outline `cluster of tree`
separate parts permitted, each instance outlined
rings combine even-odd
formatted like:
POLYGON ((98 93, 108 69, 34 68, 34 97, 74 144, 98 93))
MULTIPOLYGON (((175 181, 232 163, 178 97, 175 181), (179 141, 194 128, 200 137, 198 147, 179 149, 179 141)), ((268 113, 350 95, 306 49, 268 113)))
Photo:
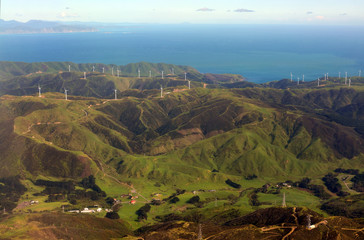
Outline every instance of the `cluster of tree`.
POLYGON ((47 202, 54 202, 66 199, 72 204, 76 204, 78 199, 89 199, 93 201, 96 201, 103 197, 106 197, 106 192, 102 191, 100 187, 96 185, 94 176, 91 175, 82 179, 78 184, 80 186, 84 188, 84 190, 80 189, 75 190, 76 182, 70 181, 64 182, 60 181, 36 180, 34 184, 38 186, 43 186, 47 187, 40 193, 43 195, 48 195, 47 202), (88 191, 89 188, 93 191, 88 191))
POLYGON ((96 180, 94 176, 92 175, 91 175, 88 177, 83 178, 79 184, 82 187, 86 189, 91 189, 96 192, 99 193, 103 192, 102 191, 101 188, 97 185, 96 184, 96 180))
POLYGON ((364 215, 364 203, 363 205, 364 198, 364 194, 359 194, 361 195, 350 196, 350 199, 344 198, 339 198, 333 199, 322 204, 321 209, 332 215, 339 216, 343 216, 351 218, 362 218, 364 215))
POLYGON ((342 189, 342 187, 335 175, 332 174, 332 173, 328 173, 330 174, 325 175, 322 179, 325 185, 331 192, 336 193, 341 191, 342 189))
POLYGON ((334 170, 334 172, 339 173, 343 173, 353 175, 357 175, 359 174, 359 170, 357 169, 346 169, 338 168, 334 170))
POLYGON ((19 176, 12 176, 14 177, 0 178, 0 207, 1 213, 5 207, 5 212, 10 212, 17 206, 16 202, 17 203, 20 197, 24 194, 27 189, 26 188, 20 181, 20 180, 19 176))
POLYGON ((225 183, 234 188, 238 188, 237 189, 241 188, 241 185, 232 181, 229 179, 228 178, 225 182, 225 183))
POLYGON ((149 204, 145 204, 145 205, 137 210, 136 213, 138 216, 138 221, 147 220, 148 217, 147 214, 151 209, 151 206, 149 204))
POLYGON ((299 182, 295 182, 293 185, 298 187, 307 189, 312 191, 314 195, 320 198, 325 200, 330 198, 332 196, 326 192, 324 187, 320 185, 318 185, 310 184, 311 179, 306 177, 307 178, 304 178, 300 181, 299 182))
POLYGON ((174 202, 177 198, 179 202, 179 198, 176 196, 184 194, 186 191, 187 190, 178 189, 177 188, 176 193, 174 193, 170 196, 162 200, 165 202, 169 201, 171 203, 175 203, 178 201, 174 202), (172 201, 170 200, 175 199, 172 201))
POLYGON ((249 200, 249 204, 252 206, 260 206, 261 204, 258 198, 257 192, 259 191, 254 190, 256 191, 252 191, 248 196, 249 200))
POLYGON ((75 190, 75 186, 74 182, 70 181, 65 182, 59 181, 61 182, 52 181, 42 180, 38 179, 40 180, 36 180, 34 184, 38 186, 43 186, 47 187, 40 193, 47 195, 56 194, 68 194, 74 191, 75 190))
POLYGON ((360 192, 364 192, 364 173, 360 173, 362 174, 358 174, 351 179, 352 183, 353 181, 353 186, 352 188, 357 191, 360 192))

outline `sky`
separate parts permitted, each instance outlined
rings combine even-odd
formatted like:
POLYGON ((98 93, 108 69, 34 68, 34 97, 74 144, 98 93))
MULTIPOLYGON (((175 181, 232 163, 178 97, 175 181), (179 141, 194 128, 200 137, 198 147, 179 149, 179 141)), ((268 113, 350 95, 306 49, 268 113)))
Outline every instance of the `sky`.
POLYGON ((322 25, 364 25, 364 0, 241 0, 76 0, 1 0, 1 19, 8 20, 15 20, 24 22, 35 19, 37 20, 66 21, 125 23, 163 23, 167 24, 184 23, 207 24, 295 24, 322 25))

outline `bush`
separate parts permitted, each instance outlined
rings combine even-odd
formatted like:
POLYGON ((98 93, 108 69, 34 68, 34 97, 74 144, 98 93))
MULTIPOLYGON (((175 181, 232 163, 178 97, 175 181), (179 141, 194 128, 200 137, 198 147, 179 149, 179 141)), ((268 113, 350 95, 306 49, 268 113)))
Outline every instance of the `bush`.
POLYGON ((177 197, 172 198, 169 202, 172 204, 174 204, 178 202, 179 201, 181 200, 177 197))
POLYGON ((105 217, 111 219, 120 219, 120 217, 117 212, 107 212, 105 217))
POLYGON ((194 196, 188 200, 187 203, 194 204, 199 202, 200 201, 200 197, 198 196, 194 196))
POLYGON ((234 188, 238 188, 236 189, 241 188, 241 185, 234 182, 229 179, 228 179, 224 182, 234 188))

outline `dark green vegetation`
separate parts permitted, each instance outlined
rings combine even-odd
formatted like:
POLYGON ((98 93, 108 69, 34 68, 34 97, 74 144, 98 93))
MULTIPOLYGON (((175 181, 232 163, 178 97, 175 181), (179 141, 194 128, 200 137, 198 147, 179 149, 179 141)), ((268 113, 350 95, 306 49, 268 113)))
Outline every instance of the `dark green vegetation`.
MULTIPOLYGON (((140 63, 125 66, 123 77, 110 76, 110 66, 94 64, 98 70, 102 66, 109 70, 107 74, 89 72, 87 79, 82 79, 83 72, 60 72, 68 68, 68 63, 0 63, 2 79, 0 103, 0 163, 0 177, 7 178, 18 176, 25 192, 17 191, 13 202, 21 203, 33 198, 40 201, 40 205, 17 208, 14 216, 22 216, 23 212, 61 211, 61 207, 81 209, 95 204, 112 209, 134 229, 166 219, 155 228, 163 232, 163 226, 196 230, 197 224, 183 225, 169 221, 178 220, 205 224, 208 219, 219 223, 213 226, 223 235, 212 239, 227 239, 227 228, 242 227, 224 224, 231 220, 222 214, 233 209, 239 209, 232 216, 241 217, 252 211, 281 205, 284 192, 288 206, 307 207, 349 217, 362 217, 361 202, 362 197, 364 161, 364 90, 362 78, 353 78, 353 87, 344 86, 335 78, 324 81, 319 89, 312 82, 297 86, 285 80, 270 84, 258 85, 238 81, 237 76, 202 74, 188 67, 140 63), (144 76, 152 68, 155 73, 164 69, 166 76, 136 78, 138 66, 144 76), (61 91, 66 86, 70 91, 69 101, 65 101, 61 91), (192 82, 190 91, 184 79, 185 70, 192 82), (36 97, 38 84, 42 84, 43 97, 36 97), (115 87, 120 90, 117 101, 112 99, 115 87), (160 97, 159 86, 164 85, 164 97, 160 97), (45 73, 34 73, 41 67, 46 68, 45 73), (349 208, 342 210, 343 203, 349 202, 349 208), (172 66, 176 75, 167 75, 172 66), (203 83, 209 84, 203 89, 203 83)), ((72 69, 83 71, 92 69, 93 64, 72 65, 72 69)), ((282 211, 284 215, 292 215, 293 208, 282 211)), ((279 239, 288 234, 289 230, 280 231, 279 239)), ((259 230, 258 223, 252 228, 255 235, 259 230)), ((344 220, 349 224, 360 224, 352 220, 344 220)), ((0 181, 0 187, 6 189, 6 183, 0 181)), ((331 235, 331 230, 320 230, 331 235)), ((106 217, 104 211, 99 217, 106 217)))
POLYGON ((175 220, 171 220, 171 216, 160 223, 155 225, 142 228, 136 232, 145 239, 155 240, 164 239, 197 239, 199 230, 201 228, 202 237, 208 239, 220 240, 229 239, 233 240, 256 239, 349 239, 360 239, 364 237, 362 230, 364 223, 360 220, 351 220, 341 217, 324 218, 315 212, 304 208, 268 208, 259 210, 247 215, 243 215, 238 211, 234 209, 217 215, 212 219, 202 220, 196 212, 193 219, 182 216, 174 216, 175 220), (312 229, 307 229, 308 225, 315 227, 312 229))

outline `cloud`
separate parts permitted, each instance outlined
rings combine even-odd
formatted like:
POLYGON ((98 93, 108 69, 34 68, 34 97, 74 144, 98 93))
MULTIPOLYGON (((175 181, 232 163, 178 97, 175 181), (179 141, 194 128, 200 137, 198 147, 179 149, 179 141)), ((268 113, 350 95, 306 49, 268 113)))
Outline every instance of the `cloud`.
POLYGON ((319 20, 322 20, 326 18, 323 16, 316 16, 315 18, 319 20))
POLYGON ((250 12, 254 12, 256 11, 252 10, 241 8, 242 9, 237 9, 233 11, 235 12, 246 13, 250 12))
POLYGON ((305 13, 309 15, 312 14, 314 13, 312 11, 309 11, 305 13))
POLYGON ((60 13, 59 13, 57 17, 60 18, 64 19, 67 18, 75 18, 79 17, 79 15, 75 13, 69 13, 65 11, 64 11, 60 13))
POLYGON ((339 14, 342 16, 347 16, 347 13, 341 13, 343 14, 339 14))
POLYGON ((67 10, 68 10, 71 8, 69 7, 64 8, 67 10))
POLYGON ((208 12, 215 11, 215 9, 211 9, 209 8, 206 7, 198 9, 196 11, 208 12))

